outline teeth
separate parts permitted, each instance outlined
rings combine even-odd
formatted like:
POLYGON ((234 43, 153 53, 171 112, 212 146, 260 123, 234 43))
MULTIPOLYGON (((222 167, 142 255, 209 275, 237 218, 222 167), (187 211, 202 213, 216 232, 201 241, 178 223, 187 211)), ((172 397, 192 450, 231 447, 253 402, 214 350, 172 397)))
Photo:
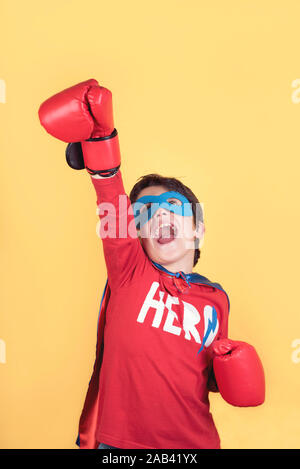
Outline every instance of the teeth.
POLYGON ((159 234, 159 230, 164 227, 170 227, 174 229, 175 230, 174 226, 172 224, 168 223, 164 223, 164 224, 159 225, 156 229, 154 233, 154 237, 157 238, 158 238, 159 234))

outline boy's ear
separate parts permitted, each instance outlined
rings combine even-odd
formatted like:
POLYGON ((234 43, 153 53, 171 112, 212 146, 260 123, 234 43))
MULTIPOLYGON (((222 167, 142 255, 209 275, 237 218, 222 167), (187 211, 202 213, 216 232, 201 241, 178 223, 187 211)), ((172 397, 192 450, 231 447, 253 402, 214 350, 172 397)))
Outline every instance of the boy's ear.
POLYGON ((203 222, 199 222, 198 228, 194 230, 195 239, 198 238, 199 240, 199 244, 198 249, 201 249, 203 245, 204 242, 205 226, 203 222))

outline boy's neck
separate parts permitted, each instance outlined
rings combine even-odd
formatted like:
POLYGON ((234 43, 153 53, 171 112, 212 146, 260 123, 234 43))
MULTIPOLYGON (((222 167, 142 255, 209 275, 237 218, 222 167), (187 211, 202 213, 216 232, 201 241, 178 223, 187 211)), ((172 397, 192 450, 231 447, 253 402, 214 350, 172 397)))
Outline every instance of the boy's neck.
POLYGON ((181 259, 172 263, 169 263, 159 264, 163 267, 169 271, 173 273, 176 273, 180 271, 185 272, 183 273, 188 274, 192 273, 193 269, 193 260, 181 259))

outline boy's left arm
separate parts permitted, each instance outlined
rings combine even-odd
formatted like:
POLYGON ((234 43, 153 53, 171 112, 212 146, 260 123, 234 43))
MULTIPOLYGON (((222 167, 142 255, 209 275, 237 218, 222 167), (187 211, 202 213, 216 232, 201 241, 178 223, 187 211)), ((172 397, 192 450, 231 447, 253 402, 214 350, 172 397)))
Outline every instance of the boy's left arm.
POLYGON ((263 367, 260 359, 254 347, 245 342, 231 340, 227 338, 222 338, 212 343, 211 348, 211 352, 213 360, 213 369, 218 389, 224 400, 230 404, 236 406, 244 407, 261 405, 265 399, 265 380, 263 367))

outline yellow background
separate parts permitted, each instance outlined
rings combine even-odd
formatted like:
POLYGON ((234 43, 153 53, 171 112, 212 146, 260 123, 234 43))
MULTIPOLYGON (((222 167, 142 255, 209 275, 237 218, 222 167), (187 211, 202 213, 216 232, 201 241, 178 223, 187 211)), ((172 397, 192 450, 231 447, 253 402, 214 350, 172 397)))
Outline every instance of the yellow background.
POLYGON ((103 1, 55 0, 51 2, 2 0, 0 20, 1 59, 0 78, 6 86, 0 105, 1 131, 0 147, 1 155, 1 305, 0 338, 6 349, 5 363, 0 363, 0 448, 75 448, 78 422, 94 361, 99 304, 106 278, 101 242, 96 235, 96 200, 94 190, 85 171, 72 171, 65 162, 65 144, 49 136, 39 123, 37 112, 41 102, 62 89, 89 78, 95 78, 113 92, 115 122, 120 138, 124 184, 128 193, 139 176, 152 172, 178 177, 195 192, 205 207, 206 234, 201 258, 195 270, 222 285, 231 297, 229 332, 232 338, 247 341, 255 346, 264 364, 267 385, 266 404, 257 408, 233 408, 218 395, 211 395, 211 408, 224 448, 300 448, 300 390, 299 247, 300 91, 299 30, 300 6, 299 1, 223 0, 209 2, 202 0, 103 1))

